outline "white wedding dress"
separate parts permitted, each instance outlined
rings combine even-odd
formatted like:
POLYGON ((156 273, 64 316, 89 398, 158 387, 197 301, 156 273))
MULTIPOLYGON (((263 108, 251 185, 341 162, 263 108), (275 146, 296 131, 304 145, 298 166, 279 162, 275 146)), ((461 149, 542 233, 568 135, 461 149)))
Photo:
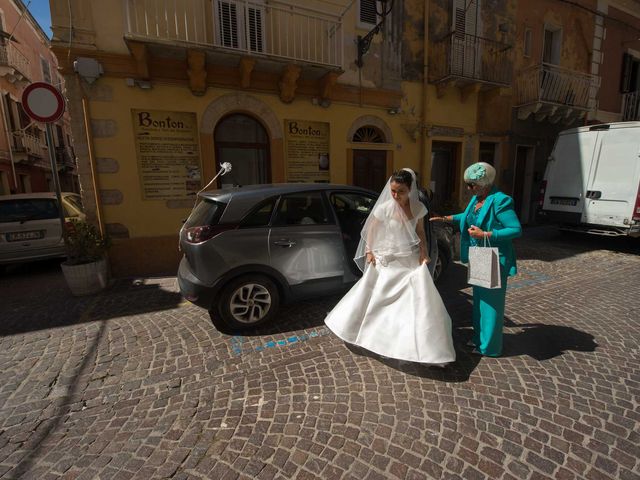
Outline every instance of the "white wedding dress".
POLYGON ((455 352, 452 340, 452 326, 451 319, 435 286, 426 264, 419 265, 419 254, 417 250, 409 256, 396 256, 390 255, 376 259, 376 265, 367 267, 362 277, 340 301, 325 319, 326 326, 345 342, 359 346, 383 356, 405 361, 439 365, 444 365, 455 361, 455 352))

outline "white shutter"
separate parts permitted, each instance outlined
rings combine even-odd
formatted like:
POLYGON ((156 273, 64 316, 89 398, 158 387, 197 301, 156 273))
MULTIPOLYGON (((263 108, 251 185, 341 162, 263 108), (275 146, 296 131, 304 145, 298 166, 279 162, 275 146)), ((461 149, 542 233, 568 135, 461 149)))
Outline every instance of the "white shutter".
POLYGON ((469 77, 474 77, 479 76, 480 60, 479 44, 475 41, 479 28, 478 24, 479 20, 479 0, 454 0, 453 5, 452 26, 455 33, 452 37, 452 57, 451 61, 452 71, 453 75, 461 75, 469 77))
POLYGON ((376 11, 377 1, 375 0, 360 0, 359 4, 359 23, 363 24, 376 25, 377 23, 377 15, 376 11))
POLYGON ((253 52, 264 52, 265 13, 265 9, 262 7, 235 0, 216 0, 216 20, 218 43, 220 46, 237 49, 247 49, 253 52))
POLYGON ((253 52, 263 52, 264 13, 265 13, 263 8, 252 6, 247 7, 246 23, 248 31, 249 50, 253 52))
POLYGON ((221 46, 232 48, 240 48, 239 36, 238 5, 232 1, 217 0, 217 20, 218 39, 221 46))

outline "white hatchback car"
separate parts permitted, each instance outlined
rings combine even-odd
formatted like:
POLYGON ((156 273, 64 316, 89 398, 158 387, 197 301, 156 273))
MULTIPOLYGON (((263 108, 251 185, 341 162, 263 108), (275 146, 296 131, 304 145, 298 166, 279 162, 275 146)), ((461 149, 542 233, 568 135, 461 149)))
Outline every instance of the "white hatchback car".
MULTIPOLYGON (((59 217, 56 194, 52 192, 6 195, 0 196, 0 264, 20 263, 30 261, 65 257, 65 249, 59 217)), ((85 216, 79 195, 75 193, 63 192, 62 198, 65 220, 71 219, 84 220, 85 216)))

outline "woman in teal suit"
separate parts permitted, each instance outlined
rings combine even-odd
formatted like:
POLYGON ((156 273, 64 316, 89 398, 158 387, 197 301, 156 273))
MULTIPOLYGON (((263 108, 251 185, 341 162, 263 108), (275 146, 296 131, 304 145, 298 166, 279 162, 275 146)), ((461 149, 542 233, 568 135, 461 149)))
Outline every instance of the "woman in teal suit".
POLYGON ((485 236, 492 246, 498 248, 499 252, 501 280, 501 289, 491 289, 473 286, 473 319, 474 335, 469 345, 475 347, 472 353, 495 357, 502 354, 504 312, 508 277, 517 274, 516 259, 512 241, 521 235, 521 226, 514 209, 514 203, 512 198, 498 190, 493 184, 497 172, 492 166, 484 162, 478 162, 467 168, 464 173, 464 180, 467 188, 474 194, 463 213, 441 217, 432 217, 431 221, 438 220, 451 222, 461 229, 461 262, 468 263, 469 246, 482 246, 485 236))

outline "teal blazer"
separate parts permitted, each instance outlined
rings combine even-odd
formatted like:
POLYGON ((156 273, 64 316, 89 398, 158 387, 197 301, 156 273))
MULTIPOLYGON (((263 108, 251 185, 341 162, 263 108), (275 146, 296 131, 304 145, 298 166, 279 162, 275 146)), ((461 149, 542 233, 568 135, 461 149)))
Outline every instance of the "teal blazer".
MULTIPOLYGON (((484 231, 491 231, 492 235, 489 241, 492 247, 497 247, 499 251, 500 263, 510 276, 516 275, 517 271, 515 252, 513 247, 512 240, 521 236, 522 230, 519 220, 515 212, 513 199, 500 191, 494 186, 491 190, 478 214, 477 226, 484 231)), ((462 263, 468 263, 468 252, 470 244, 470 236, 468 232, 467 217, 477 203, 477 199, 475 195, 470 201, 464 212, 452 216, 454 223, 459 227, 461 234, 461 248, 460 255, 462 263)))

